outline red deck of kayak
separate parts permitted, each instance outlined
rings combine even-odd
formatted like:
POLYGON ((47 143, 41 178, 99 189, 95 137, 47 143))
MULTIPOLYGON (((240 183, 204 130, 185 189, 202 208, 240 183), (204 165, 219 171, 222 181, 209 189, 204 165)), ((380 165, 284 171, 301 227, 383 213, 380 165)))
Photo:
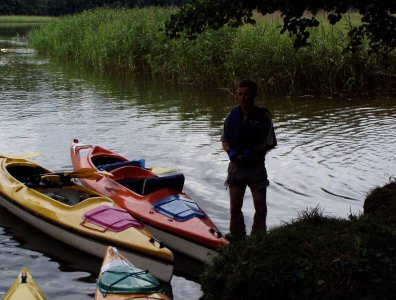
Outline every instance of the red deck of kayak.
MULTIPOLYGON (((168 188, 164 188, 144 196, 136 193, 117 182, 122 176, 128 176, 128 171, 132 168, 135 170, 134 178, 140 176, 134 167, 121 167, 110 171, 115 177, 102 177, 99 181, 93 180, 82 179, 84 184, 100 193, 113 199, 117 204, 125 209, 138 219, 147 224, 204 246, 214 249, 229 244, 224 238, 218 235, 219 231, 210 218, 202 211, 205 215, 205 218, 193 217, 187 220, 179 222, 157 211, 153 208, 152 203, 169 196, 177 194, 185 198, 189 197, 182 192, 168 188)), ((73 166, 75 170, 83 168, 96 168, 92 160, 99 157, 107 158, 122 161, 128 161, 128 159, 116 153, 99 146, 83 145, 72 140, 71 147, 71 157, 73 166)), ((157 175, 142 168, 141 176, 157 177, 157 175)))

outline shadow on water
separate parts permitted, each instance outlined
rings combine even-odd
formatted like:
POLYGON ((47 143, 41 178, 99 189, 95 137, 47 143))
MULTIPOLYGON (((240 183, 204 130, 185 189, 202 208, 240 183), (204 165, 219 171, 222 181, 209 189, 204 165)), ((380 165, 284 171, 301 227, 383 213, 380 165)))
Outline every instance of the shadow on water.
POLYGON ((0 23, 0 32, 1 36, 11 38, 17 36, 25 36, 33 29, 39 26, 40 26, 40 24, 34 23, 0 23))
POLYGON ((0 227, 4 228, 5 232, 9 235, 13 237, 13 239, 19 243, 19 247, 42 253, 59 263, 59 270, 61 271, 68 272, 76 270, 76 269, 94 274, 97 274, 101 265, 101 259, 87 254, 56 240, 36 229, 29 224, 25 222, 13 215, 2 206, 0 204, 0 227))
MULTIPOLYGON (((69 80, 73 84, 82 88, 86 85, 90 88, 106 95, 106 101, 110 101, 116 105, 118 104, 120 109, 127 109, 133 107, 144 109, 143 113, 148 111, 155 112, 168 112, 178 117, 179 120, 184 122, 198 120, 205 118, 210 122, 211 127, 217 127, 229 110, 229 107, 235 104, 235 100, 228 89, 212 89, 208 90, 195 88, 188 85, 179 85, 167 80, 152 77, 146 74, 116 74, 105 71, 96 71, 80 65, 76 65, 71 62, 60 61, 59 63, 50 65, 51 72, 64 74, 69 80)), ((71 89, 76 86, 70 86, 71 89)))

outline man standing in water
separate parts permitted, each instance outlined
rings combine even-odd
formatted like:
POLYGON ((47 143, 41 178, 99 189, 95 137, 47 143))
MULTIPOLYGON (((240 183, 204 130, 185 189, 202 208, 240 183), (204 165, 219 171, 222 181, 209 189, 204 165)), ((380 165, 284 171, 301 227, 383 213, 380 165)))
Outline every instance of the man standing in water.
POLYGON ((246 236, 246 229, 242 209, 246 187, 249 186, 253 198, 255 210, 254 220, 251 233, 262 232, 266 231, 266 218, 267 214, 266 193, 268 184, 267 173, 265 166, 265 158, 266 152, 277 146, 277 142, 270 113, 266 108, 259 107, 255 105, 255 100, 257 96, 257 85, 254 81, 245 79, 240 82, 238 86, 237 96, 240 104, 232 109, 224 121, 224 126, 221 138, 223 148, 227 153, 230 161, 226 183, 229 187, 231 219, 230 224, 230 234, 226 237, 231 238, 242 238, 246 236))

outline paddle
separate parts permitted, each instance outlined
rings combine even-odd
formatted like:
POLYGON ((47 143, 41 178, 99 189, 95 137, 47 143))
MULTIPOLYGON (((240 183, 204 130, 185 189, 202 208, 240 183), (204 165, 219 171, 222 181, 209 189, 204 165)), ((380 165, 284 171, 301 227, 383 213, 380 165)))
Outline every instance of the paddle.
POLYGON ((90 168, 82 168, 76 171, 64 171, 52 173, 44 174, 40 175, 40 179, 46 181, 59 183, 68 178, 81 178, 94 180, 98 180, 102 178, 104 176, 108 176, 110 177, 114 176, 110 173, 106 171, 100 171, 96 169, 90 168))
POLYGON ((169 173, 173 173, 179 171, 176 169, 172 169, 160 167, 151 167, 146 169, 152 172, 157 175, 159 175, 169 173))
MULTIPOLYGON (((60 172, 48 174, 49 175, 53 175, 57 176, 61 175, 68 176, 76 178, 82 178, 98 180, 104 176, 114 176, 110 173, 105 171, 100 171, 96 169, 92 168, 83 168, 77 171, 70 171, 60 172)), ((43 153, 36 151, 38 152, 34 152, 23 154, 0 154, 0 158, 21 159, 28 159, 40 156, 43 153)), ((158 175, 177 172, 177 169, 173 169, 161 167, 151 167, 146 169, 158 175)))
POLYGON ((20 154, 0 154, 0 158, 20 159, 28 159, 40 156, 41 154, 41 152, 30 152, 32 153, 20 154))
POLYGON ((101 171, 93 168, 82 168, 76 171, 64 171, 62 175, 67 176, 74 178, 82 178, 87 179, 98 180, 105 176, 112 177, 114 175, 109 172, 105 171, 101 171))

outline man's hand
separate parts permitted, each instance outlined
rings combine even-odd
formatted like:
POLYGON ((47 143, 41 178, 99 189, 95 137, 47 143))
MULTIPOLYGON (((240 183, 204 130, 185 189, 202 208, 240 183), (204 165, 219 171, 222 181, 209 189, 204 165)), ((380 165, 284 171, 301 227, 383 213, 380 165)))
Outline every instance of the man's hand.
POLYGON ((239 159, 240 154, 235 150, 231 149, 230 148, 227 152, 229 158, 231 162, 234 162, 238 157, 239 159))

